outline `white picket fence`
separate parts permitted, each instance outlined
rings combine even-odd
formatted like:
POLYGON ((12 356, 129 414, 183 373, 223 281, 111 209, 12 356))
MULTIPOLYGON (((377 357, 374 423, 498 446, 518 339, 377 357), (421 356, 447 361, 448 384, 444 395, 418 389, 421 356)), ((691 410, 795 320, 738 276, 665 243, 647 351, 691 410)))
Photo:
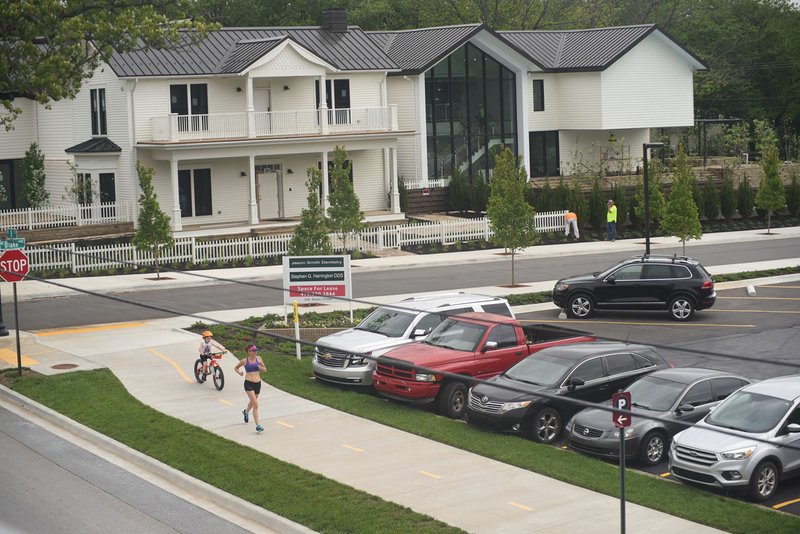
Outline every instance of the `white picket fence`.
POLYGON ((40 208, 30 208, 0 211, 0 227, 21 230, 28 230, 69 226, 79 226, 133 221, 133 206, 128 202, 112 202, 89 205, 75 204, 56 204, 40 208))
MULTIPOLYGON (((410 245, 437 243, 444 245, 461 241, 488 240, 492 235, 488 219, 484 218, 415 223, 402 225, 369 227, 359 234, 348 237, 348 247, 367 252, 373 252, 410 245)), ((286 255, 292 234, 280 234, 231 239, 178 238, 173 246, 162 250, 159 261, 161 265, 180 264, 211 264, 248 259, 256 259, 286 255)), ((75 273, 98 270, 156 265, 152 254, 138 251, 130 244, 120 244, 84 247, 78 247, 72 243, 68 244, 41 246, 32 245, 26 247, 31 270, 56 270, 65 269, 75 273)), ((535 220, 537 232, 563 231, 566 211, 538 213, 535 220)), ((335 251, 341 253, 344 249, 338 237, 331 235, 335 251)))

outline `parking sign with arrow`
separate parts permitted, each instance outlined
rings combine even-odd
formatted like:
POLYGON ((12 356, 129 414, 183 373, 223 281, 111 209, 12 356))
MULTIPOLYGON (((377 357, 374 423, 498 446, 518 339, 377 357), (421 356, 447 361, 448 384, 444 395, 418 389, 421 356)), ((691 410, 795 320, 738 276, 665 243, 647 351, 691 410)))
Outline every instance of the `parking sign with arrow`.
POLYGON ((630 392, 617 392, 612 395, 612 406, 614 410, 612 413, 613 422, 616 428, 624 428, 630 426, 632 421, 631 415, 616 410, 626 410, 630 411, 631 407, 631 396, 630 392))

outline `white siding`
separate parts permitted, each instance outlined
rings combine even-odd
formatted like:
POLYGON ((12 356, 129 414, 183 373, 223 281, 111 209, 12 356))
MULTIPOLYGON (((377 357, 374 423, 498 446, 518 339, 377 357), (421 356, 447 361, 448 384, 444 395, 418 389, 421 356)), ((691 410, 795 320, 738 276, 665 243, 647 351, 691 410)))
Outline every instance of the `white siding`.
POLYGON ((424 95, 418 94, 418 82, 416 77, 408 77, 393 76, 387 78, 388 105, 397 105, 398 126, 400 130, 416 131, 417 135, 410 137, 402 137, 397 140, 398 177, 403 177, 414 180, 421 178, 420 161, 427 155, 422 154, 421 145, 421 136, 425 135, 423 118, 419 115, 419 99, 424 99, 424 95))
POLYGON ((25 153, 32 143, 36 142, 36 117, 37 111, 35 103, 31 100, 19 98, 12 103, 23 111, 13 123, 14 129, 7 131, 4 127, 0 126, 0 160, 11 159, 20 159, 24 157, 25 153))
POLYGON ((385 187, 383 157, 383 150, 379 149, 359 151, 348 154, 353 164, 354 188, 359 198, 361 211, 383 210, 387 209, 387 192, 385 187))
POLYGON ((537 73, 532 73, 528 79, 527 83, 528 103, 529 131, 545 131, 558 130, 560 126, 560 117, 562 105, 559 84, 559 75, 555 74, 537 73), (543 80, 544 90, 544 111, 534 111, 533 84, 534 80, 543 80))
POLYGON ((282 160, 268 160, 268 162, 278 161, 282 161, 283 175, 284 213, 285 217, 296 217, 301 215, 302 209, 306 207, 306 200, 308 193, 305 184, 307 177, 307 169, 311 167, 316 167, 321 155, 319 154, 311 154, 307 155, 296 155, 284 157, 282 160), (293 170, 293 174, 288 173, 289 168, 293 170))
MULTIPOLYGON (((601 80, 600 73, 594 72, 581 72, 579 73, 562 73, 558 74, 556 109, 554 110, 559 116, 559 129, 602 129, 601 80)), ((547 107, 547 94, 545 94, 545 102, 547 107)))
POLYGON ((641 144, 648 141, 649 129, 632 129, 630 130, 615 130, 611 132, 603 130, 563 130, 559 132, 559 145, 560 167, 563 175, 573 174, 577 167, 588 168, 596 168, 604 153, 611 150, 612 144, 608 141, 612 132, 617 140, 615 144, 620 158, 630 158, 627 162, 616 164, 614 159, 608 162, 610 170, 623 170, 622 166, 629 165, 631 170, 635 170, 642 154, 641 144))
POLYGON ((347 75, 339 75, 329 77, 334 80, 338 78, 346 78, 350 80, 350 92, 351 108, 381 107, 381 83, 385 78, 383 73, 354 73, 347 75))
MULTIPOLYGON (((136 141, 148 141, 153 139, 151 122, 153 117, 170 115, 170 80, 156 79, 141 79, 135 86, 133 94, 136 141)), ((193 83, 181 79, 181 83, 193 83)))

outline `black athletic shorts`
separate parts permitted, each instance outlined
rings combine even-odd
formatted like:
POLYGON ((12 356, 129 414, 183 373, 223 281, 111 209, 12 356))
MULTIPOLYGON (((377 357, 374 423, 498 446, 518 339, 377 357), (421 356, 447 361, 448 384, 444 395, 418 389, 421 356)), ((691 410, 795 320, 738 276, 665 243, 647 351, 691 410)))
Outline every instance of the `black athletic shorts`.
POLYGON ((247 391, 253 391, 256 395, 260 394, 261 385, 261 381, 257 382, 253 382, 245 379, 244 384, 244 390, 247 391))

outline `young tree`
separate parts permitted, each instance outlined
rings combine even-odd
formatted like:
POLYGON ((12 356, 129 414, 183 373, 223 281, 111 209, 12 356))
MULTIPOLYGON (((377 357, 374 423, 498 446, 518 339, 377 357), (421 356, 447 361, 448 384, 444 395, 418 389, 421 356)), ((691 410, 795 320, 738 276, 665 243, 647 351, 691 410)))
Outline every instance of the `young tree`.
POLYGON ((300 224, 296 227, 288 246, 288 254, 292 256, 313 255, 330 255, 333 251, 332 244, 327 229, 327 221, 319 201, 319 187, 322 181, 322 171, 314 165, 307 170, 306 186, 308 191, 307 200, 307 207, 302 210, 300 224))
POLYGON ((788 188, 786 201, 788 213, 792 216, 797 216, 800 209, 800 184, 797 173, 792 173, 791 180, 788 188))
POLYGON ((66 201, 80 205, 90 205, 94 203, 94 199, 99 198, 99 193, 98 184, 92 180, 89 174, 82 173, 78 167, 70 164, 72 175, 69 185, 65 186, 64 193, 61 198, 66 201))
POLYGON ((692 184, 694 180, 694 174, 689 164, 682 146, 681 145, 677 154, 673 177, 672 190, 665 208, 665 214, 660 225, 667 235, 673 235, 679 238, 683 246, 683 254, 685 255, 686 241, 690 239, 701 239, 702 233, 698 208, 694 202, 692 195, 692 184))
POLYGON ((26 153, 22 163, 23 185, 23 196, 29 207, 36 208, 43 206, 49 201, 49 193, 45 187, 46 175, 44 169, 44 156, 36 143, 32 143, 26 153))
POLYGON ((329 223, 329 228, 338 235, 345 253, 349 250, 347 242, 349 234, 357 234, 365 228, 364 215, 360 208, 360 203, 351 181, 351 164, 347 159, 347 154, 344 147, 336 146, 334 156, 329 172, 331 183, 331 191, 329 195, 330 206, 328 211, 329 223))
POLYGON ((779 155, 777 147, 773 145, 765 145, 763 148, 761 164, 763 175, 760 186, 755 198, 755 202, 757 207, 766 211, 767 215, 768 230, 767 234, 771 234, 771 216, 773 212, 777 213, 784 209, 786 202, 784 187, 779 172, 780 166, 779 155))
POLYGON ((492 240, 511 251, 511 284, 515 286, 515 254, 518 249, 533 245, 538 239, 535 226, 535 218, 536 210, 525 201, 524 195, 527 182, 527 175, 524 167, 520 165, 519 159, 514 156, 510 149, 506 147, 496 158, 496 164, 492 176, 491 193, 488 201, 487 214, 493 233, 492 240))
POLYGON ((720 211, 720 195, 715 183, 711 177, 707 177, 704 183, 702 196, 703 202, 702 208, 703 214, 708 220, 712 221, 716 219, 720 211))
POLYGON ((188 10, 194 6, 191 0, 121 0, 99 3, 68 0, 4 0, 0 5, 0 105, 6 113, 0 114, 0 124, 11 130, 15 119, 23 110, 13 101, 17 98, 28 98, 47 106, 51 101, 74 97, 86 80, 102 62, 107 62, 115 51, 128 52, 148 47, 161 48, 185 43, 186 35, 181 36, 180 29, 196 29, 201 31, 187 36, 192 40, 201 37, 206 30, 217 28, 187 16, 188 10))
POLYGON ((592 188, 589 205, 589 219, 592 227, 597 230, 601 229, 606 220, 607 208, 606 200, 604 197, 600 185, 600 179, 595 177, 592 188))
MULTIPOLYGON (((663 171, 663 165, 657 160, 650 160, 649 165, 648 181, 649 189, 649 204, 650 216, 649 218, 651 226, 661 220, 663 216, 665 203, 664 196, 662 191, 663 171)), ((645 208, 644 181, 642 176, 638 181, 635 194, 637 217, 643 221, 645 217, 644 208, 645 208)))
POLYGON ((174 242, 170 228, 170 218, 161 209, 152 184, 154 169, 146 167, 138 161, 136 165, 140 189, 138 223, 138 228, 132 240, 133 244, 137 250, 151 252, 155 260, 157 278, 160 279, 160 260, 162 249, 173 246, 174 242))

